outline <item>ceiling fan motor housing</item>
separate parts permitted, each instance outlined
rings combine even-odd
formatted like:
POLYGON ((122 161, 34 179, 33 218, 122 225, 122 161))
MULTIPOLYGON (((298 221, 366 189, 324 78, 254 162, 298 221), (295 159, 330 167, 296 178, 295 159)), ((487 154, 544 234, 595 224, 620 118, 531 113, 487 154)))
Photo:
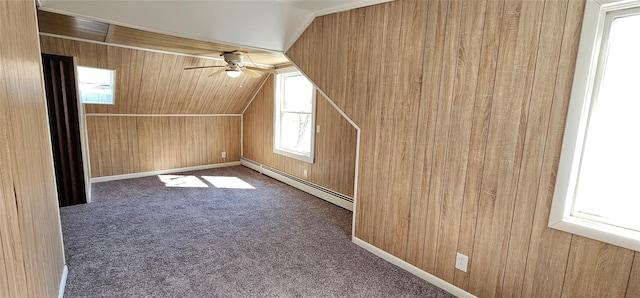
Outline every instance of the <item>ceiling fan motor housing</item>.
POLYGON ((241 52, 224 52, 222 55, 227 63, 231 65, 235 65, 242 64, 243 62, 243 53, 241 52))

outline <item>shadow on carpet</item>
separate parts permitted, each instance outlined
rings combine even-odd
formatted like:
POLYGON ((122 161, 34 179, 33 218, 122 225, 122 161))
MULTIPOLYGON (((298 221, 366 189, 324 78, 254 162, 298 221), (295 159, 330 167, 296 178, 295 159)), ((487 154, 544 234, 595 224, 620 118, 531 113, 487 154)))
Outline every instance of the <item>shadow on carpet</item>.
POLYGON ((67 264, 69 269, 65 297, 453 297, 442 290, 361 249, 350 241, 352 213, 348 211, 241 166, 93 184, 93 203, 60 208, 67 264))

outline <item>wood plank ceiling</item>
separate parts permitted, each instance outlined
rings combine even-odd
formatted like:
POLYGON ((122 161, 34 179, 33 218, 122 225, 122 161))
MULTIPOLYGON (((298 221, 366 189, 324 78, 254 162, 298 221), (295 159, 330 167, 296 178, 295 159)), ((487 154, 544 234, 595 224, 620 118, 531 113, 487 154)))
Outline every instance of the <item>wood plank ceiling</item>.
POLYGON ((208 76, 218 69, 212 68, 183 70, 187 67, 212 66, 222 66, 226 65, 220 56, 221 52, 238 50, 248 52, 245 56, 245 65, 251 65, 251 60, 262 68, 287 67, 290 63, 284 54, 225 45, 155 33, 102 22, 87 18, 64 15, 40 10, 38 16, 42 52, 52 54, 76 57, 78 65, 83 66, 116 69, 116 99, 114 105, 86 105, 86 113, 94 114, 240 114, 258 88, 266 78, 266 73, 257 79, 244 74, 236 79, 220 74, 212 77, 208 76))
POLYGON ((264 66, 288 66, 290 63, 283 53, 252 49, 179 37, 136 29, 94 20, 82 17, 71 16, 38 10, 38 23, 40 32, 44 33, 112 44, 184 54, 215 58, 219 59, 222 52, 235 50, 247 52, 248 56, 254 63, 264 66))

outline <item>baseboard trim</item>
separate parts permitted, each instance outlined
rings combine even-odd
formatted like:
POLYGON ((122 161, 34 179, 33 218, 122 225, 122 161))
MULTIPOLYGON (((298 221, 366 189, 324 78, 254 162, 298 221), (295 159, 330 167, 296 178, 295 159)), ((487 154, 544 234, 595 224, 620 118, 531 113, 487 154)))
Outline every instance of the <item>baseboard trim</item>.
POLYGON ((273 178, 291 186, 315 196, 338 206, 348 210, 353 211, 353 203, 337 196, 332 194, 332 191, 313 183, 307 182, 305 183, 314 184, 315 188, 275 172, 264 166, 254 161, 249 160, 245 158, 241 158, 241 164, 260 173, 273 178), (327 190, 325 192, 316 188, 321 188, 327 190))
POLYGON ((63 298, 65 289, 68 275, 68 269, 67 265, 64 265, 59 287, 59 292, 58 296, 59 298, 63 298))
POLYGON ((190 171, 218 168, 241 165, 240 161, 234 161, 236 162, 231 162, 205 165, 189 167, 171 169, 155 171, 144 172, 127 174, 108 176, 101 177, 91 178, 91 183, 95 183, 127 179, 145 177, 166 174, 176 173, 190 171))
POLYGON ((356 237, 353 237, 352 242, 362 248, 395 265, 430 283, 444 290, 457 297, 477 297, 429 273, 417 267, 416 267, 405 261, 362 240, 356 237))

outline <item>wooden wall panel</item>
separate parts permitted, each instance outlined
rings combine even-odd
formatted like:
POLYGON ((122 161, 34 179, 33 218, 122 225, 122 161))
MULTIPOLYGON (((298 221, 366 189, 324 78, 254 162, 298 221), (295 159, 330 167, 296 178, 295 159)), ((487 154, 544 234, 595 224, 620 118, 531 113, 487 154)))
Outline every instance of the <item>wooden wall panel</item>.
POLYGON ((614 297, 635 296, 638 286, 637 253, 552 229, 547 227, 585 2, 580 0, 513 0, 491 1, 461 0, 397 1, 317 18, 286 54, 361 128, 360 161, 355 228, 356 236, 480 297, 588 297, 601 296, 614 297), (471 257, 468 274, 454 269, 456 250, 471 257), (336 57, 351 62, 367 60, 368 66, 335 63, 336 57), (407 155, 413 163, 405 163, 407 155))
POLYGON ((87 120, 91 169, 91 178, 196 166, 236 161, 240 161, 240 141, 241 117, 237 116, 94 116, 88 115, 87 120), (221 151, 226 151, 227 158, 221 158, 221 151))
POLYGON ((0 1, 0 37, 3 41, 0 45, 0 236, 0 297, 57 297, 64 264, 62 240, 46 106, 43 84, 42 68, 38 40, 34 1, 0 1))
MULTIPOLYGON (((389 80, 389 76, 396 76, 398 68, 395 63, 383 63, 370 65, 367 77, 374 84, 368 85, 366 96, 369 98, 370 109, 383 111, 381 117, 366 117, 361 121, 366 121, 365 126, 386 128, 393 119, 393 115, 390 109, 380 109, 381 105, 388 105, 393 104, 382 99, 388 98, 388 88, 382 88, 387 84, 395 84, 397 80, 389 80)), ((388 46, 381 39, 391 39, 399 34, 401 28, 393 26, 386 26, 381 22, 374 22, 378 19, 382 18, 399 22, 401 10, 399 8, 393 11, 386 11, 380 7, 368 17, 365 25, 370 29, 371 41, 369 45, 373 53, 380 55, 384 52, 389 52, 388 59, 396 59, 397 47, 388 46)), ((387 141, 390 137, 390 130, 377 129, 361 132, 361 143, 359 157, 373 158, 362 153, 363 148, 375 148, 376 152, 384 152, 392 150, 392 144, 387 141)), ((385 226, 383 209, 365 209, 359 211, 372 214, 372 225, 356 225, 356 228, 361 226, 370 229, 370 242, 383 244, 384 230, 385 226)), ((370 162, 366 162, 358 169, 358 176, 366 180, 368 176, 375 175, 372 168, 376 165, 381 165, 389 169, 389 158, 384 158, 376 154, 374 158, 381 157, 370 162)), ((331 74, 327 68, 330 78, 327 82, 333 84, 338 83, 343 87, 338 90, 345 90, 340 94, 346 94, 346 84, 342 83, 342 80, 331 74)), ((388 180, 380 181, 382 191, 388 191, 388 180)), ((372 187, 365 187, 360 193, 367 193, 375 191, 372 187)), ((337 16, 345 15, 339 19, 348 19, 346 14, 337 14, 337 16)), ((324 30, 324 37, 332 34, 324 30)), ((339 42, 328 46, 339 45, 339 42)), ((342 57, 345 61, 348 57, 342 57)))
MULTIPOLYGON (((468 163, 466 172, 464 193, 459 236, 457 250, 461 253, 470 257, 473 264, 473 246, 478 208, 478 200, 482 183, 482 170, 484 166, 484 161, 493 92, 494 80, 496 68, 501 24, 501 19, 504 3, 500 1, 486 1, 485 18, 483 29, 482 46, 480 50, 480 62, 475 95, 475 100, 469 147, 468 163)), ((460 270, 455 270, 454 285, 467 290, 470 275, 460 270)))
POLYGON ((86 113, 133 114, 240 114, 263 79, 243 75, 237 78, 230 78, 222 73, 212 77, 208 77, 215 69, 182 70, 186 67, 212 65, 224 65, 223 61, 131 49, 46 36, 40 36, 42 53, 77 57, 78 66, 107 68, 116 70, 116 92, 114 105, 86 105, 86 113))
POLYGON ((264 79, 256 79, 245 76, 233 79, 223 75, 208 77, 215 70, 182 70, 186 66, 223 65, 220 61, 118 47, 46 36, 40 36, 42 52, 77 57, 78 66, 102 67, 116 70, 116 96, 114 105, 86 105, 92 177, 99 177, 204 165, 229 161, 238 161, 240 157, 240 116, 226 116, 219 118, 208 116, 196 116, 191 114, 240 114, 264 79), (165 117, 142 117, 149 114, 173 114, 165 117), (220 152, 227 150, 227 158, 222 160, 220 152), (137 116, 117 116, 121 114, 128 114, 137 116))
POLYGON ((626 298, 636 297, 640 297, 640 253, 636 252, 634 257, 634 261, 631 274, 629 280, 629 285, 627 289, 626 298))
POLYGON ((562 294, 563 297, 624 297, 626 293, 628 283, 633 262, 634 252, 626 249, 596 241, 591 240, 580 236, 574 235, 572 238, 570 252, 565 277, 562 294))
MULTIPOLYGON (((435 217, 418 216, 429 211, 435 213, 440 210, 436 208, 429 208, 429 204, 436 204, 422 198, 424 193, 429 191, 430 178, 424 173, 430 173, 434 167, 434 161, 431 154, 425 153, 435 151, 436 138, 432 137, 437 127, 436 114, 446 109, 438 109, 439 100, 433 100, 426 104, 421 104, 418 114, 420 119, 428 119, 429 124, 417 127, 418 140, 414 157, 415 161, 411 199, 409 233, 408 243, 414 243, 418 245, 408 246, 406 260, 416 266, 422 266, 425 246, 432 252, 426 255, 435 257, 435 243, 425 243, 424 239, 428 232, 424 232, 429 226, 431 233, 438 230, 438 225, 428 225, 427 219, 434 223, 435 217)), ((438 99, 439 88, 437 88, 441 71, 442 63, 428 58, 444 50, 444 38, 438 38, 436 33, 440 30, 444 30, 444 26, 437 26, 439 17, 446 17, 446 12, 449 4, 441 2, 429 2, 426 18, 426 41, 424 51, 423 68, 422 72, 423 82, 420 96, 438 99)), ((394 90, 385 90, 387 96, 392 96, 394 90)), ((392 108, 384 108, 386 113, 394 113, 392 108)), ((429 265, 434 266, 434 258, 429 258, 429 265)), ((376 143, 383 143, 386 138, 379 138, 376 143)), ((384 150, 374 155, 384 154, 384 150)), ((371 189, 372 194, 377 190, 371 189)))
POLYGON ((528 121, 524 137, 524 148, 532 148, 528 150, 523 150, 521 170, 517 185, 517 192, 512 221, 519 224, 512 225, 510 233, 504 280, 502 287, 503 294, 507 296, 513 296, 521 293, 525 274, 521 268, 526 266, 539 183, 540 179, 551 110, 554 99, 554 88, 548 88, 557 84, 556 77, 559 71, 559 61, 562 50, 562 38, 565 27, 565 17, 568 6, 568 1, 554 1, 545 4, 543 13, 536 67, 530 99, 528 121))
POLYGON ((320 126, 320 133, 315 134, 315 147, 314 156, 315 162, 311 164, 273 153, 274 81, 273 76, 270 76, 244 113, 243 138, 244 157, 279 170, 345 195, 352 197, 354 189, 355 163, 355 155, 357 136, 356 129, 318 92, 316 102, 316 124, 320 126), (303 171, 308 170, 308 177, 304 178, 303 171))
POLYGON ((457 7, 452 6, 454 15, 460 18, 459 33, 459 39, 455 46, 466 50, 457 55, 457 66, 455 73, 451 99, 451 121, 455 121, 450 124, 446 158, 443 163, 447 165, 442 184, 443 189, 441 219, 438 232, 439 238, 437 245, 436 273, 448 282, 453 283, 456 270, 450 266, 450 260, 455 259, 460 235, 460 225, 465 186, 469 152, 471 147, 470 138, 473 122, 476 89, 478 84, 479 67, 483 35, 483 31, 476 29, 482 27, 485 21, 487 1, 460 2, 460 13, 457 7), (464 85, 459 82, 466 82, 464 85))

